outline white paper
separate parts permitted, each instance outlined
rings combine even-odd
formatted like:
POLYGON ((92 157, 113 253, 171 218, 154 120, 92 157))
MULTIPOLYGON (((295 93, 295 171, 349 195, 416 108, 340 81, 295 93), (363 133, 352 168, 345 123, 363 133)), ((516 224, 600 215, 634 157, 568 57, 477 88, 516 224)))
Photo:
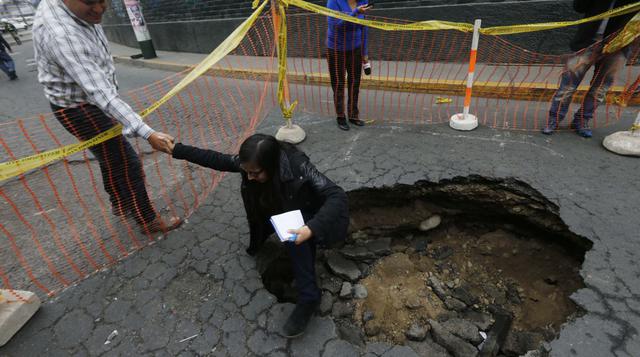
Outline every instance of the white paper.
POLYGON ((295 210, 278 215, 272 216, 270 220, 274 228, 277 235, 282 242, 291 241, 295 241, 295 235, 288 233, 288 230, 293 229, 298 229, 305 225, 304 220, 300 210, 295 210))

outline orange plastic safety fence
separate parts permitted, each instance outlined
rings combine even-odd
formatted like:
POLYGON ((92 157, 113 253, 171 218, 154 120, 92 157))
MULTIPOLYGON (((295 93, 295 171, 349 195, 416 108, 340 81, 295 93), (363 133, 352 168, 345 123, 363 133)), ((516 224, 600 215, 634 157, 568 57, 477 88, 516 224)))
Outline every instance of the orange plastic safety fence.
MULTIPOLYGON (((164 226, 157 224, 157 216, 167 225, 172 217, 186 218, 213 192, 223 176, 218 172, 173 159, 169 155, 153 151, 145 140, 119 136, 85 151, 0 183, 0 286, 7 289, 34 290, 51 295, 98 270, 115 263, 132 252, 153 242, 162 235, 164 226)), ((253 132, 260 121, 275 105, 274 78, 269 74, 275 66, 275 44, 270 17, 264 16, 257 21, 252 30, 233 53, 216 65, 211 74, 200 77, 148 117, 146 122, 156 130, 172 134, 179 142, 223 152, 236 152, 241 141, 253 132)), ((0 161, 10 161, 88 139, 113 126, 115 122, 93 106, 86 106, 0 123, 0 161)), ((158 100, 185 76, 186 71, 122 95, 138 113, 158 100)))
MULTIPOLYGON (((372 70, 370 77, 360 72, 359 58, 364 55, 362 46, 356 55, 350 51, 336 51, 328 57, 326 17, 289 7, 288 14, 288 75, 291 98, 299 101, 299 110, 331 117, 350 114, 357 106, 359 113, 351 113, 368 122, 427 124, 448 122, 452 115, 462 112, 471 47, 472 34, 452 30, 436 31, 386 31, 368 28, 367 51, 372 70), (344 107, 337 103, 341 92, 344 97, 344 107), (335 92, 331 85, 331 77, 334 77, 335 92)), ((559 112, 566 106, 567 126, 575 114, 583 124, 587 120, 592 128, 605 126, 625 118, 633 118, 633 109, 626 106, 638 104, 632 93, 638 88, 640 70, 636 65, 640 48, 635 43, 625 51, 626 57, 605 56, 601 53, 602 41, 576 54, 551 55, 539 53, 523 48, 509 41, 508 37, 481 35, 475 71, 471 112, 478 117, 480 124, 494 128, 517 130, 539 130, 548 124, 552 100, 563 77, 576 76, 569 68, 578 59, 584 61, 585 75, 573 92, 565 93, 559 112), (592 118, 585 117, 579 109, 582 105, 596 107, 592 118)), ((335 31, 343 39, 335 38, 333 42, 348 42, 349 31, 335 31)), ((368 19, 402 24, 402 20, 368 16, 368 19)))
MULTIPOLYGON (((153 242, 159 236, 154 218, 188 217, 215 189, 222 177, 220 173, 176 160, 165 154, 154 152, 144 140, 117 137, 88 150, 0 183, 0 282, 7 289, 36 289, 49 295, 153 242)), ((340 112, 374 123, 433 124, 447 122, 451 116, 462 111, 472 34, 455 31, 385 31, 370 29, 368 35, 368 56, 373 68, 370 77, 361 73, 360 53, 331 52, 326 48, 327 17, 289 8, 287 17, 288 89, 291 100, 299 103, 293 118, 307 113, 332 119, 340 112), (356 81, 338 80, 339 74, 348 72, 361 77, 357 99, 356 81), (343 107, 336 108, 337 95, 332 88, 330 67, 333 71, 336 93, 343 89, 343 107)), ((564 93, 568 118, 583 104, 593 105, 602 100, 591 121, 592 128, 607 125, 629 116, 640 77, 640 70, 635 66, 639 53, 637 45, 630 47, 626 57, 605 58, 600 54, 598 44, 577 54, 553 55, 536 53, 520 47, 501 37, 482 35, 478 49, 471 110, 486 127, 537 131, 548 124, 550 107, 562 77, 569 78, 567 69, 599 63, 594 75, 589 71, 574 93, 564 93), (620 61, 619 65, 602 66, 605 61, 620 61), (590 95, 588 83, 594 83, 590 95)), ((265 115, 278 110, 276 87, 277 76, 276 47, 272 18, 267 13, 256 22, 238 48, 148 117, 148 123, 156 129, 175 136, 177 141, 224 152, 235 152, 240 142, 253 131, 265 115)), ((0 151, 5 162, 91 138, 114 124, 93 106, 78 108, 0 123, 0 151)), ((157 101, 187 74, 180 73, 129 93, 125 98, 138 112, 157 101)), ((403 22, 399 20, 377 18, 384 21, 403 22)))

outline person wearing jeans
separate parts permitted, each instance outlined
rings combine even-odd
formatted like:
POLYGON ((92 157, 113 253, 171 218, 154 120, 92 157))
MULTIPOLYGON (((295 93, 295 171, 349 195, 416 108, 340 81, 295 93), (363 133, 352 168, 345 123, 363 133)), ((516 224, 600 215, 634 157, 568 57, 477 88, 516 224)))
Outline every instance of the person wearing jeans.
POLYGON ((590 67, 595 64, 594 75, 591 81, 589 89, 579 108, 574 115, 572 126, 580 136, 589 138, 593 135, 588 125, 598 105, 603 102, 610 87, 613 83, 618 73, 626 61, 625 51, 619 51, 614 54, 602 55, 602 43, 590 47, 575 57, 571 59, 567 69, 563 72, 560 85, 552 100, 549 116, 548 124, 543 130, 543 134, 551 134, 558 124, 566 115, 574 94, 590 67))
POLYGON ((6 50, 13 52, 8 42, 0 35, 0 69, 4 72, 9 76, 10 80, 15 80, 18 78, 16 74, 15 68, 15 64, 13 60, 6 50))
MULTIPOLYGON (((345 113, 344 93, 345 85, 345 72, 347 76, 347 88, 348 98, 347 109, 348 121, 352 124, 358 126, 364 126, 364 121, 359 119, 358 100, 360 83, 362 72, 363 58, 367 58, 367 47, 368 28, 363 26, 328 16, 328 27, 326 43, 327 47, 327 58, 338 125, 341 130, 350 130, 345 113)), ((366 11, 371 9, 366 0, 329 0, 326 6, 330 9, 339 11, 354 17, 363 18, 366 11)))
POLYGON ((288 241, 284 244, 290 258, 298 295, 295 307, 282 329, 282 335, 288 338, 298 337, 303 334, 321 299, 321 292, 317 284, 315 267, 316 246, 328 246, 345 240, 349 223, 348 200, 344 190, 315 168, 305 153, 290 144, 278 141, 272 135, 255 134, 247 138, 241 145, 238 154, 227 154, 177 143, 171 145, 172 158, 184 160, 219 171, 241 173, 241 193, 246 213, 249 230, 249 245, 246 251, 250 255, 256 255, 265 241, 274 231, 269 217, 291 211, 300 210, 306 225, 288 231, 295 235, 294 241, 288 241))
MULTIPOLYGON (((574 94, 590 68, 595 65, 594 74, 589 89, 579 108, 575 114, 571 125, 578 135, 589 139, 592 135, 589 124, 599 104, 603 102, 609 89, 627 60, 628 48, 623 49, 611 54, 604 54, 603 49, 606 43, 605 39, 623 28, 634 15, 630 14, 583 24, 579 26, 576 36, 571 45, 571 49, 579 52, 569 60, 561 78, 559 88, 553 96, 546 125, 542 130, 542 134, 551 135, 566 115, 574 94)), ((584 13, 586 18, 602 13, 615 7, 623 6, 635 2, 630 0, 574 0, 574 9, 579 12, 584 13)))

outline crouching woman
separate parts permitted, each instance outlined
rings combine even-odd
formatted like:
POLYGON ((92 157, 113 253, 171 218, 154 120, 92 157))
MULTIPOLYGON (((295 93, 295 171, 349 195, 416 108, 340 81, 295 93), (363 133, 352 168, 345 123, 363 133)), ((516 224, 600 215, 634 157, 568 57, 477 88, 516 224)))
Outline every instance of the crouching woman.
POLYGON ((283 327, 283 335, 292 338, 303 334, 313 313, 319 304, 321 293, 317 285, 315 267, 316 245, 324 246, 345 239, 349 222, 347 195, 342 189, 317 170, 306 155, 292 145, 278 141, 271 135, 256 134, 243 141, 238 155, 230 155, 176 143, 171 154, 177 159, 182 159, 214 170, 240 173, 242 177, 241 192, 250 229, 250 242, 247 253, 254 256, 269 235, 274 232, 270 220, 271 216, 294 210, 301 210, 306 225, 294 231, 297 236, 295 242, 284 242, 291 260, 298 296, 297 304, 283 327))

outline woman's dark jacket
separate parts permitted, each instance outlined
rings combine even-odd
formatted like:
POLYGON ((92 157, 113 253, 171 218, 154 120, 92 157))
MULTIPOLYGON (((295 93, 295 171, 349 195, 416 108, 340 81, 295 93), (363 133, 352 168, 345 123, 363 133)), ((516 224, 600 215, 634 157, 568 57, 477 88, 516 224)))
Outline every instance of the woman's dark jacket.
MULTIPOLYGON (((280 182, 280 196, 282 200, 282 212, 300 209, 307 225, 313 233, 314 238, 318 244, 325 246, 345 239, 349 222, 348 205, 347 197, 343 189, 338 186, 317 170, 304 153, 292 147, 288 149, 281 149, 279 174, 280 182)), ((183 159, 193 163, 219 171, 234 172, 240 172, 242 176, 241 192, 250 228, 250 245, 248 250, 249 254, 254 254, 267 237, 274 232, 268 216, 261 214, 258 208, 251 206, 258 204, 254 197, 249 197, 248 190, 249 181, 247 175, 240 167, 240 161, 238 155, 223 154, 215 151, 202 149, 177 143, 173 151, 173 157, 177 159, 183 159)))
MULTIPOLYGON (((571 50, 576 51, 586 48, 595 43, 595 37, 602 21, 593 21, 579 25, 577 32, 571 44, 571 50)), ((602 13, 608 11, 613 0, 574 0, 573 4, 574 10, 580 13, 584 13, 586 17, 594 16, 602 13)), ((609 18, 604 34, 604 39, 623 28, 636 13, 624 15, 609 18)), ((614 8, 616 8, 636 2, 638 0, 617 0, 614 8)))

